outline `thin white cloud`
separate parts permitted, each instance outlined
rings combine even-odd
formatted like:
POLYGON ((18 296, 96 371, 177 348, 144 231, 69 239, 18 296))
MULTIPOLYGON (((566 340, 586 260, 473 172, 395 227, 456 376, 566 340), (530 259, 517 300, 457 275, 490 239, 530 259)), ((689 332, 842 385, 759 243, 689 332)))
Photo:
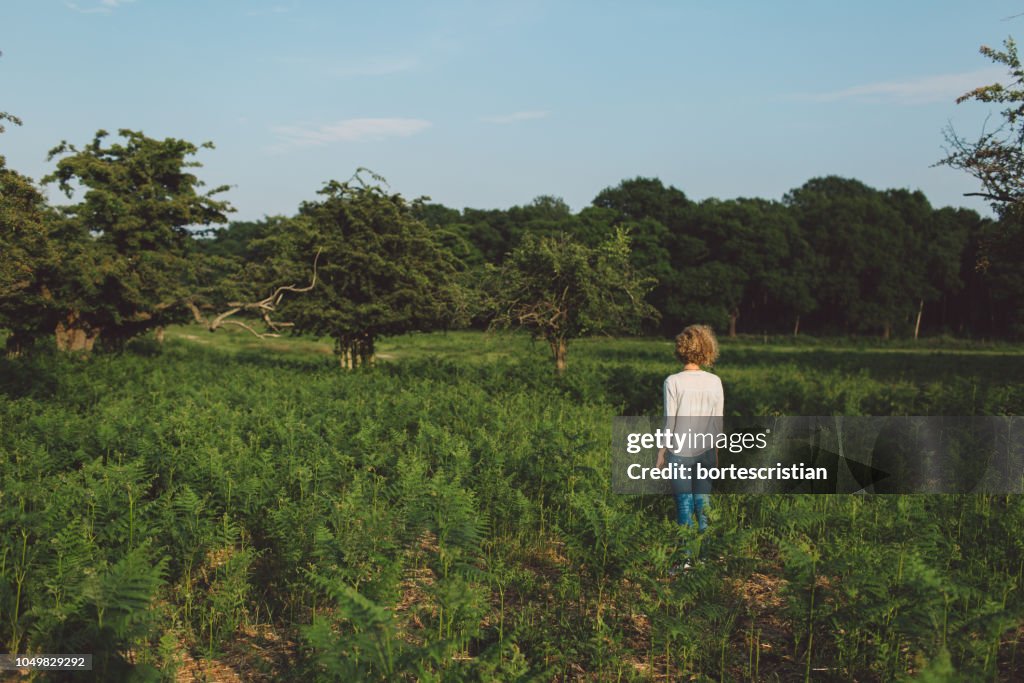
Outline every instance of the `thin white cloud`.
POLYGON ((878 103, 917 104, 926 104, 938 102, 951 102, 961 95, 978 87, 1005 80, 1007 75, 1005 69, 991 67, 984 69, 968 72, 935 75, 900 81, 887 81, 858 85, 831 92, 803 95, 799 98, 820 102, 832 102, 849 100, 878 103))
POLYGON ((68 8, 78 12, 86 14, 95 13, 110 13, 115 9, 126 4, 133 2, 135 0, 100 0, 99 4, 85 7, 81 6, 74 2, 67 2, 65 3, 68 8))
POLYGON ((500 115, 481 118, 481 120, 488 123, 501 124, 509 124, 524 121, 542 119, 548 116, 549 112, 545 110, 532 110, 528 111, 521 111, 500 115))
POLYGON ((279 138, 281 143, 276 149, 316 146, 341 142, 358 142, 377 141, 389 138, 408 137, 422 131, 431 126, 430 122, 422 119, 408 118, 358 118, 343 120, 318 126, 298 125, 275 126, 271 129, 279 138))
POLYGON ((342 78, 350 78, 387 75, 409 71, 419 67, 419 60, 414 57, 387 57, 383 58, 376 58, 339 66, 329 70, 330 75, 342 78))

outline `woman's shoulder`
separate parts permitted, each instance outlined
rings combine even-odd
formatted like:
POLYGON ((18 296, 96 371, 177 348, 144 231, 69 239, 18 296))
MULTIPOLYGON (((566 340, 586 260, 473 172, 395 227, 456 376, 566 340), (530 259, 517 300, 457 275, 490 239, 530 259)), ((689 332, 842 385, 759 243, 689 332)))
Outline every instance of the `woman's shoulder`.
POLYGON ((721 381, 718 375, 704 370, 696 371, 685 370, 666 376, 665 383, 668 384, 685 383, 700 386, 721 386, 721 381))

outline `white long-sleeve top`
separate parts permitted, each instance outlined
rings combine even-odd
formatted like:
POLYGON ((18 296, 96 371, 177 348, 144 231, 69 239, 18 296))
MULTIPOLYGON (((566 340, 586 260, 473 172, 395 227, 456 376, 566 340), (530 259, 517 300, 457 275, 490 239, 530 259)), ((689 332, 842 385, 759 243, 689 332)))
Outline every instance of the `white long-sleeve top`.
POLYGON ((664 411, 666 418, 665 428, 675 434, 675 439, 683 438, 683 446, 677 452, 674 444, 668 451, 683 456, 696 456, 714 447, 714 441, 723 430, 724 393, 721 381, 717 375, 701 370, 684 370, 667 377, 664 384, 664 411), (710 435, 699 438, 700 434, 710 435))

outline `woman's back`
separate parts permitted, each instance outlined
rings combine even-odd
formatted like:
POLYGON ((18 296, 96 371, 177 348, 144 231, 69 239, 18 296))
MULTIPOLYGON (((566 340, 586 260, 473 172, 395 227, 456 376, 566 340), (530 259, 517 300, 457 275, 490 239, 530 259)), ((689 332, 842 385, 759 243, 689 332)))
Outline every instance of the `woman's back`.
POLYGON ((722 415, 724 406, 724 393, 720 377, 704 370, 684 370, 667 377, 664 386, 666 415, 679 416, 703 416, 722 415))
POLYGON ((695 456, 713 447, 714 441, 722 430, 722 417, 724 413, 724 393, 721 381, 717 375, 701 370, 684 370, 667 377, 664 384, 664 411, 666 418, 666 428, 677 436, 675 442, 683 447, 669 449, 681 456, 695 456))

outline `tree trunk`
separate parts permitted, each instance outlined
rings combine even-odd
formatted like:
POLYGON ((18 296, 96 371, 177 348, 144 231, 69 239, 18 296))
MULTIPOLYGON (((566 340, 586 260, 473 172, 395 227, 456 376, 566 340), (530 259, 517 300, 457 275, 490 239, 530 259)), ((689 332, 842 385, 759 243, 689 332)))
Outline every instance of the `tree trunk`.
POLYGON ((77 311, 68 312, 65 320, 57 323, 55 330, 55 339, 58 350, 66 352, 91 352, 100 333, 100 329, 93 327, 81 319, 77 311))
POLYGON ((11 359, 19 357, 24 353, 31 341, 28 337, 15 331, 10 333, 5 342, 5 353, 7 358, 11 359))
POLYGON ((733 309, 729 315, 729 328, 728 337, 736 337, 736 324, 739 313, 737 309, 733 309))
POLYGON ((370 367, 374 365, 375 357, 375 342, 374 337, 365 332, 361 337, 359 341, 360 364, 365 367, 370 367))
POLYGON ((889 340, 891 337, 891 323, 887 320, 884 324, 883 322, 882 339, 885 340, 889 340))
POLYGON ((920 301, 919 309, 917 313, 914 331, 914 339, 918 340, 920 327, 923 311, 924 303, 923 297, 920 301))
POLYGON ((339 363, 342 369, 352 369, 359 367, 374 366, 375 356, 375 338, 367 332, 353 335, 345 335, 337 339, 335 352, 339 357, 339 363))
POLYGON ((793 336, 798 336, 799 332, 800 324, 800 314, 796 315, 794 327, 793 332, 793 336))
POLYGON ((561 375, 566 371, 567 365, 566 357, 567 355, 567 343, 565 339, 554 339, 549 342, 555 362, 556 370, 557 374, 561 375))

